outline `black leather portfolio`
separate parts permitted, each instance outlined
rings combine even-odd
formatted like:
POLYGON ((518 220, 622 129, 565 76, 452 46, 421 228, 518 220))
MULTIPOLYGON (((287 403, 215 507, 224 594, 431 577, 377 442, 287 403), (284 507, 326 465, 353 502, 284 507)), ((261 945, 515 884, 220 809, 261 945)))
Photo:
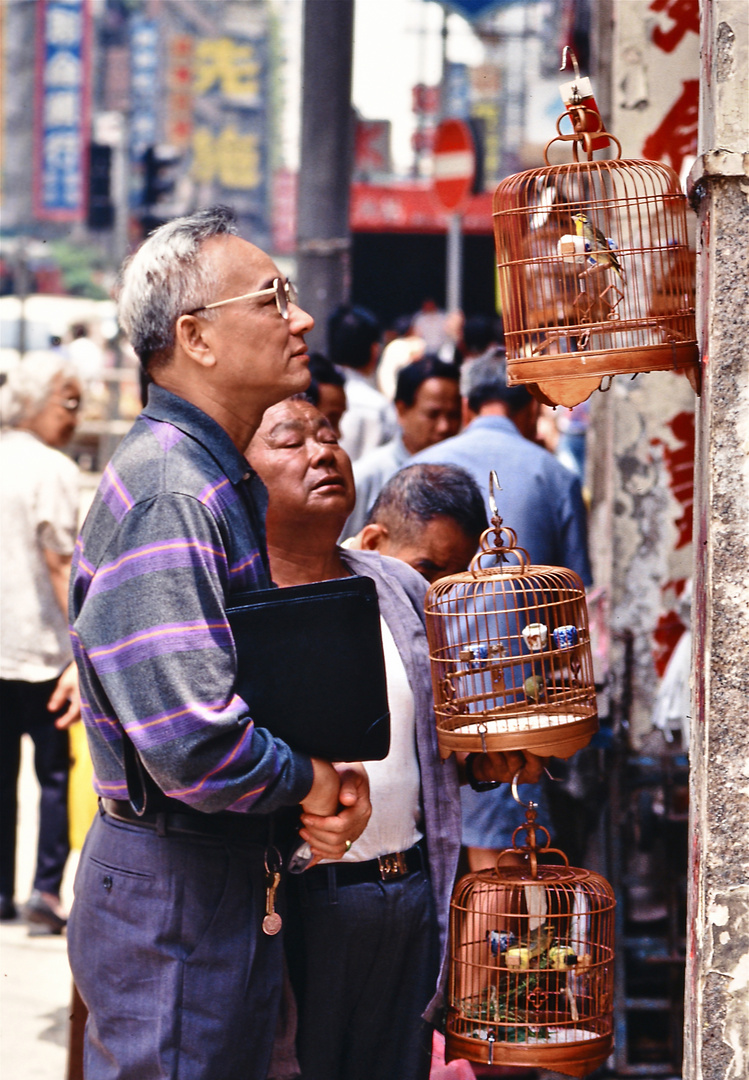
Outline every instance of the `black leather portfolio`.
POLYGON ((390 722, 377 595, 373 579, 358 576, 298 586, 249 592, 234 598, 227 614, 237 650, 238 672, 236 691, 246 702, 256 726, 264 727, 296 750, 331 761, 383 760, 389 753, 390 722))

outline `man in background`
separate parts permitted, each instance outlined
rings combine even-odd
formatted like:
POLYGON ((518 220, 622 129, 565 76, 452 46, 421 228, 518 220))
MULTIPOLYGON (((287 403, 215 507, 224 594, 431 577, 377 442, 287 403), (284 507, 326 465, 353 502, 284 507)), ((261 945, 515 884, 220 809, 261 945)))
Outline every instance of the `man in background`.
POLYGON ((12 370, 0 393, 3 433, 0 439, 0 543, 4 563, 0 598, 0 862, 0 920, 15 918, 15 874, 18 780, 22 734, 29 734, 35 745, 35 771, 41 789, 37 859, 32 893, 23 911, 27 921, 59 935, 67 921, 59 896, 69 849, 68 831, 69 725, 80 717, 78 689, 67 625, 67 592, 78 521, 78 467, 60 451, 73 436, 82 397, 76 366, 61 353, 31 353, 12 370))
POLYGON ((327 418, 337 438, 341 437, 340 424, 347 407, 347 401, 344 378, 338 369, 321 353, 310 353, 309 369, 311 380, 305 395, 327 418))
POLYGON ((505 360, 491 355, 477 360, 467 370, 461 369, 461 389, 466 427, 457 435, 426 449, 416 456, 415 463, 460 465, 472 475, 482 491, 489 511, 489 472, 495 469, 501 487, 496 496, 497 506, 505 524, 517 532, 519 545, 527 550, 533 564, 563 566, 578 572, 585 585, 591 585, 592 577, 588 555, 586 514, 579 480, 550 453, 533 442, 539 405, 524 386, 507 386, 505 360))
POLYGON ((396 319, 393 327, 395 336, 384 347, 377 369, 376 375, 378 388, 388 400, 393 401, 395 394, 398 374, 402 368, 423 356, 426 351, 426 342, 412 330, 413 315, 404 315, 396 319))
POLYGON ((353 462, 369 451, 389 440, 396 433, 395 414, 391 403, 375 388, 374 378, 380 354, 381 326, 373 313, 363 307, 340 304, 330 315, 328 321, 328 359, 343 371, 348 408, 341 422, 341 444, 353 462))
MULTIPOLYGON (((538 404, 524 386, 507 386, 505 360, 495 356, 479 358, 461 372, 461 390, 467 426, 461 433, 418 454, 414 463, 459 465, 471 474, 483 492, 489 512, 489 475, 492 468, 498 475, 500 490, 494 494, 503 523, 516 532, 519 545, 529 553, 531 564, 568 567, 577 573, 587 587, 592 581, 587 545, 586 515, 579 479, 546 450, 531 441, 535 434, 538 404)), ((493 867, 496 851, 509 845, 513 828, 519 823, 516 805, 507 789, 500 788, 481 797, 466 788, 461 793, 463 816, 463 843, 468 849, 470 868, 474 870, 493 867)), ((543 788, 529 789, 527 797, 544 807, 543 788)))
POLYGON ((420 465, 408 466, 397 473, 386 483, 377 499, 361 532, 345 543, 345 547, 363 550, 374 550, 407 563, 419 572, 430 583, 448 575, 464 571, 476 551, 481 534, 488 527, 482 494, 472 477, 463 469, 450 465, 420 465))
POLYGON ((460 427, 461 411, 458 369, 433 355, 428 355, 404 367, 398 375, 395 399, 399 430, 390 441, 366 454, 355 463, 353 471, 356 488, 356 505, 344 528, 344 538, 355 534, 362 528, 377 497, 386 481, 420 451, 457 433, 460 427))

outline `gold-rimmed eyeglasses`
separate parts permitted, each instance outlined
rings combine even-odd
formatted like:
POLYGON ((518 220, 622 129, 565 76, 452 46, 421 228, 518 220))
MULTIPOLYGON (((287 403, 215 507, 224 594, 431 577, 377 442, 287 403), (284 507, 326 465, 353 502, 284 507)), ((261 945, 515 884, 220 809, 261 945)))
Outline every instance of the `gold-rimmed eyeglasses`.
POLYGON ((272 286, 266 289, 223 300, 202 306, 186 313, 191 315, 206 310, 212 310, 237 301, 254 299, 274 295, 276 306, 280 315, 285 319, 289 318, 288 308, 289 304, 298 304, 298 296, 297 291, 293 283, 287 279, 278 277, 273 280, 272 286))

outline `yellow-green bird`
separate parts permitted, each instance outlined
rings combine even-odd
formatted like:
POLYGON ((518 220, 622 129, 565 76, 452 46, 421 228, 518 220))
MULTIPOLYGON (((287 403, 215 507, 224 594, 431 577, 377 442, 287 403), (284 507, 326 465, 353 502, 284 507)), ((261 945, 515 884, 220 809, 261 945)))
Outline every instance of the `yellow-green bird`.
POLYGON ((595 226, 583 212, 579 212, 571 216, 575 223, 577 235, 582 236, 589 245, 588 256, 593 259, 598 265, 612 268, 623 281, 624 279, 620 264, 614 252, 610 248, 602 231, 595 226))

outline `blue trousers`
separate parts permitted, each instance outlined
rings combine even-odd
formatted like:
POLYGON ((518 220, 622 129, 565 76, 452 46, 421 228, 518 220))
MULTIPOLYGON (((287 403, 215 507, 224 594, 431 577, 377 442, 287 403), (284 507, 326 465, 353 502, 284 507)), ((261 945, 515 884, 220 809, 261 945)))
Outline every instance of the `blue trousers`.
POLYGON ((68 926, 68 949, 73 976, 89 1012, 85 1036, 84 1073, 86 1080, 265 1080, 276 1025, 282 978, 282 934, 270 938, 260 930, 266 901, 262 846, 237 847, 219 840, 168 835, 98 815, 84 844, 75 883, 75 898, 68 926))
POLYGON ((420 871, 394 881, 337 886, 332 872, 326 888, 311 888, 303 875, 290 888, 290 928, 287 950, 299 1008, 298 1054, 303 1080, 425 1080, 429 1076, 432 1028, 420 1018, 436 986, 438 959, 437 929, 429 878, 420 871))
POLYGON ((46 705, 57 683, 57 679, 38 683, 0 679, 0 848, 0 895, 12 899, 14 895, 17 818, 17 786, 20 763, 21 735, 30 734, 35 748, 34 765, 40 787, 39 830, 36 868, 33 885, 35 889, 59 896, 64 868, 69 852, 68 825, 68 785, 70 761, 68 732, 54 727, 55 714, 48 712, 46 705))

